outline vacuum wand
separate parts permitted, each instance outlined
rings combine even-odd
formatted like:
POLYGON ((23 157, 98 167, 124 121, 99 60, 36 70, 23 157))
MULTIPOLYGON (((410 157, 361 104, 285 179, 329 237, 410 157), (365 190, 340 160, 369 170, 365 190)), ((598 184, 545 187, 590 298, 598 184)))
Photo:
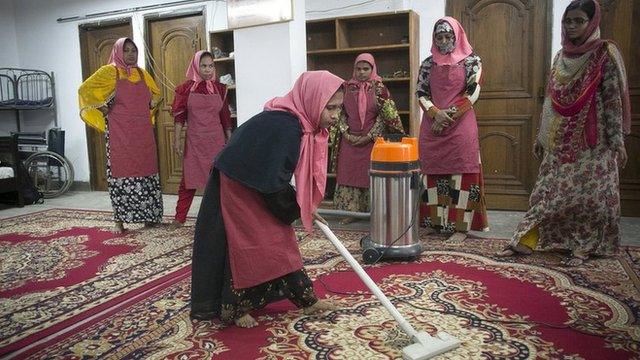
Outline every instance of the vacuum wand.
POLYGON ((446 333, 442 332, 438 333, 437 337, 433 337, 425 332, 417 332, 404 318, 350 253, 339 240, 327 225, 315 219, 315 223, 343 257, 349 264, 369 289, 398 323, 401 329, 411 338, 414 343, 404 348, 402 352, 403 359, 408 360, 418 360, 427 359, 450 350, 457 348, 460 344, 458 339, 446 333))
POLYGON ((365 219, 369 219, 371 215, 369 212, 356 212, 341 210, 329 209, 319 208, 318 210, 317 208, 317 213, 321 215, 338 216, 347 216, 355 218, 365 219))

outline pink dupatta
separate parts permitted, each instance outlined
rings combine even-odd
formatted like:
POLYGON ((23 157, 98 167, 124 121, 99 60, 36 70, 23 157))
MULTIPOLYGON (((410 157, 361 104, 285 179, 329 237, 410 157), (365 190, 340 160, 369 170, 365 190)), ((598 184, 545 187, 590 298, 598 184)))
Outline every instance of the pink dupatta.
POLYGON ((188 68, 186 74, 187 79, 194 81, 194 82, 190 90, 192 93, 196 89, 199 83, 205 81, 207 90, 211 95, 215 93, 214 87, 214 83, 216 78, 216 74, 215 69, 211 80, 205 80, 200 76, 199 71, 200 61, 203 54, 208 52, 204 50, 199 50, 201 51, 196 52, 192 59, 188 68))
POLYGON ((326 184, 327 164, 328 130, 319 127, 321 114, 330 99, 343 83, 342 79, 327 71, 309 71, 303 73, 296 81, 291 91, 284 96, 274 98, 266 103, 264 109, 270 111, 276 110, 289 112, 297 117, 301 123, 303 132, 298 163, 294 172, 296 187, 296 198, 301 210, 301 218, 306 231, 312 231, 313 214, 323 198, 326 184))
POLYGON ((120 38, 114 43, 108 62, 108 64, 116 66, 117 68, 121 68, 126 70, 128 76, 132 75, 131 74, 131 69, 138 67, 137 63, 133 65, 127 65, 124 59, 124 43, 128 40, 132 43, 137 47, 130 38, 124 37, 125 38, 120 38))
MULTIPOLYGON (((564 86, 557 84, 553 76, 549 80, 549 92, 554 110, 559 114, 565 117, 573 118, 569 123, 579 122, 575 118, 585 106, 589 106, 584 125, 586 145, 592 148, 597 145, 597 112, 595 95, 602 78, 602 65, 606 56, 596 60, 594 66, 589 67, 591 71, 584 71, 584 80, 580 82, 581 86, 569 90, 564 86), (573 99, 570 103, 565 99, 573 99), (566 95, 568 91, 570 96, 566 95)), ((580 40, 574 44, 567 35, 563 25, 562 30, 562 56, 569 58, 576 58, 588 53, 593 53, 605 46, 608 41, 600 38, 601 9, 597 0, 592 0, 595 5, 595 12, 580 40)), ((616 45, 608 46, 612 50, 611 54, 618 73, 622 104, 622 127, 625 134, 629 134, 631 119, 629 93, 625 67, 616 45)), ((573 129, 564 134, 563 142, 568 143, 572 135, 573 129)), ((564 11, 563 20, 566 16, 567 10, 564 11)), ((569 124, 570 128, 577 126, 569 124)))
POLYGON ((437 21, 436 24, 441 21, 445 21, 449 23, 454 31, 455 39, 455 48, 451 53, 445 54, 440 53, 436 45, 435 38, 435 28, 433 34, 433 38, 431 50, 434 62, 439 65, 455 65, 467 57, 472 54, 473 50, 467 38, 465 31, 459 22, 454 18, 446 16, 437 21))
POLYGON ((347 85, 352 85, 358 87, 359 91, 358 96, 358 111, 361 123, 364 128, 367 105, 367 92, 373 87, 372 81, 382 81, 382 79, 377 72, 377 67, 373 56, 369 53, 361 53, 355 60, 353 74, 351 79, 347 81, 347 85), (365 81, 359 81, 356 76, 356 69, 357 63, 363 61, 369 63, 372 67, 371 77, 365 81))

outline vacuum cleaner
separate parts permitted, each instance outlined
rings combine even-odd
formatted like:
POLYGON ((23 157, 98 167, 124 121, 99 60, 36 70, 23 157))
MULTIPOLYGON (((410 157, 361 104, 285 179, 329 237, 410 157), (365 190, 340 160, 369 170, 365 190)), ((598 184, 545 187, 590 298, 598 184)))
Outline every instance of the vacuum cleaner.
POLYGON ((418 228, 417 224, 419 209, 419 198, 422 184, 421 180, 417 138, 404 137, 399 141, 387 141, 380 137, 375 142, 371 155, 370 180, 371 198, 370 233, 361 240, 361 245, 363 249, 363 261, 368 264, 372 264, 382 259, 407 259, 419 257, 423 249, 418 234, 418 228))
POLYGON ((328 226, 316 219, 315 223, 354 270, 360 278, 386 309, 398 323, 400 327, 411 339, 413 343, 402 349, 402 358, 406 360, 418 360, 429 359, 435 356, 457 348, 460 344, 459 340, 445 332, 440 332, 434 337, 423 331, 418 333, 404 318, 355 259, 338 239, 328 226))

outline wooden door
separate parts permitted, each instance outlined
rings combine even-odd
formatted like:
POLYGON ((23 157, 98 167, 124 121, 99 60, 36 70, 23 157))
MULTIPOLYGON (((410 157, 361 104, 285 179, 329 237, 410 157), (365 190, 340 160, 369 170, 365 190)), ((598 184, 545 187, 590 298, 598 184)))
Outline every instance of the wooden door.
POLYGON ((175 194, 177 193, 182 174, 182 165, 181 160, 172 150, 171 146, 174 136, 174 123, 170 111, 173 100, 175 87, 185 81, 185 73, 191 59, 195 52, 206 47, 206 41, 204 35, 204 17, 200 14, 171 18, 165 18, 149 20, 147 24, 147 37, 151 57, 148 61, 148 69, 154 76, 164 97, 164 101, 160 105, 156 120, 156 132, 158 147, 158 154, 161 184, 164 193, 175 194))
MULTIPOLYGON (((88 78, 91 75, 99 68, 107 63, 114 43, 119 37, 132 37, 132 29, 129 21, 122 23, 118 23, 107 25, 82 25, 79 30, 81 48, 83 75, 83 80, 88 78)), ((106 151, 104 134, 88 126, 85 126, 86 130, 87 143, 89 160, 90 180, 91 189, 95 191, 107 191, 106 166, 106 151)))
POLYGON ((459 20, 464 27, 474 51, 482 58, 484 82, 479 100, 475 107, 477 116, 488 207, 492 209, 523 210, 528 209, 528 199, 537 176, 538 163, 532 155, 532 147, 537 133, 547 71, 549 67, 551 32, 551 0, 447 0, 447 14, 459 20))
POLYGON ((640 38, 633 30, 633 19, 640 19, 640 0, 601 0, 602 16, 601 26, 602 38, 614 40, 619 46, 625 61, 631 98, 632 122, 632 133, 625 139, 626 148, 629 158, 627 166, 620 174, 620 184, 622 204, 622 214, 628 216, 640 216, 640 158, 637 154, 640 154, 640 66, 637 60, 640 55, 640 38))

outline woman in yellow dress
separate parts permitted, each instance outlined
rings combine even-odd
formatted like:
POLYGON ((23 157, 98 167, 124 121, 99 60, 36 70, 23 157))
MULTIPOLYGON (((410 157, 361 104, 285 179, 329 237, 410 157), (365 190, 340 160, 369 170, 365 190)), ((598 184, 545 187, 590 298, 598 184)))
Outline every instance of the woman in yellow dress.
POLYGON ((105 134, 106 142, 108 189, 114 213, 114 232, 120 233, 124 232, 123 223, 144 223, 147 227, 161 222, 163 211, 163 205, 158 172, 157 152, 152 113, 161 98, 158 86, 147 72, 137 66, 138 49, 130 38, 120 38, 114 45, 109 62, 94 73, 79 87, 80 116, 85 123, 105 134))

